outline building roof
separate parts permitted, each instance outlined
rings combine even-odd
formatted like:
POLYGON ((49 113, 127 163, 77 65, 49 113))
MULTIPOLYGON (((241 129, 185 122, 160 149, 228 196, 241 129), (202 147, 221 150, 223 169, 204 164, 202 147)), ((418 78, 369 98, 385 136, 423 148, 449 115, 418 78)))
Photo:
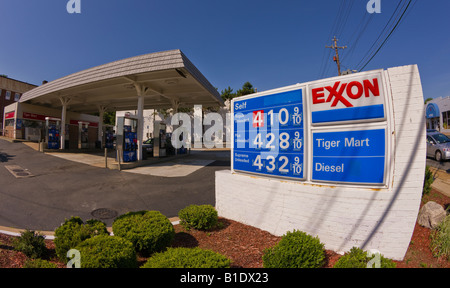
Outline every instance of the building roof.
POLYGON ((38 86, 28 83, 18 80, 12 78, 6 77, 0 75, 0 89, 8 90, 19 93, 23 93, 28 91, 36 87, 38 86))
POLYGON ((93 113, 98 112, 98 105, 105 106, 111 111, 137 110, 137 92, 135 88, 136 83, 147 88, 144 97, 144 109, 172 108, 173 99, 179 102, 179 107, 190 107, 194 105, 213 106, 223 106, 223 101, 217 91, 202 74, 180 50, 172 50, 138 56, 121 60, 84 70, 44 84, 23 94, 19 101, 58 108, 62 106, 60 97, 70 97, 69 110, 82 113, 93 113))

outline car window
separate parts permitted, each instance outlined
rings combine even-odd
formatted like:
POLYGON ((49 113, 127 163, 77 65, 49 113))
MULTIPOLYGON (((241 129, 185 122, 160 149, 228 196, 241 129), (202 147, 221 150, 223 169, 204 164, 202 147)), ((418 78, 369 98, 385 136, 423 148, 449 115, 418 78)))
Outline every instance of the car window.
POLYGON ((450 137, 449 139, 446 135, 442 134, 435 134, 434 136, 433 134, 435 141, 439 144, 450 142, 450 137))

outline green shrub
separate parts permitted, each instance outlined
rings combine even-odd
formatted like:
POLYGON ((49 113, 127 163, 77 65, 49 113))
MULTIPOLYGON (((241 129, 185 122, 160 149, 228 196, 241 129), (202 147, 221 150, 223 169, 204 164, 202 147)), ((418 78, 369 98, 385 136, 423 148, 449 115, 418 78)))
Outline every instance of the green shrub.
POLYGON ((431 240, 430 247, 435 257, 447 257, 448 260, 450 260, 450 215, 448 215, 432 232, 430 236, 431 240))
POLYGON ((26 230, 27 231, 21 232, 21 236, 17 238, 13 245, 15 250, 24 253, 27 257, 34 258, 39 258, 43 256, 47 251, 45 240, 44 236, 34 231, 26 230))
POLYGON ((187 229, 191 229, 191 228, 199 230, 206 230, 214 228, 218 222, 218 214, 214 207, 210 205, 191 205, 179 211, 178 215, 180 219, 180 224, 187 229))
POLYGON ((135 250, 131 242, 120 237, 115 236, 99 235, 81 242, 76 248, 80 253, 80 260, 81 268, 137 268, 137 259, 135 250))
POLYGON ((197 247, 195 248, 187 248, 182 247, 178 248, 169 248, 164 252, 153 254, 141 268, 230 268, 231 261, 226 257, 218 253, 208 250, 204 250, 197 247))
POLYGON ((33 268, 31 269, 38 268, 58 268, 58 266, 54 263, 45 260, 39 259, 35 259, 33 260, 29 260, 24 263, 23 268, 33 268))
MULTIPOLYGON (((344 254, 344 256, 340 257, 336 263, 335 262, 334 268, 367 268, 368 262, 372 260, 375 256, 369 257, 367 252, 362 250, 362 249, 357 247, 353 247, 349 252, 344 254)), ((381 268, 395 268, 396 266, 395 262, 380 255, 380 264, 381 268)))
POLYGON ((175 231, 173 226, 169 219, 158 211, 140 211, 138 212, 132 212, 119 216, 113 223, 112 227, 114 235, 125 238, 131 242, 138 253, 147 256, 155 252, 158 252, 163 250, 170 245, 175 235, 175 231))
POLYGON ((85 224, 80 217, 73 217, 67 220, 59 227, 55 231, 55 241, 54 239, 56 253, 60 260, 66 263, 68 260, 66 255, 69 250, 75 247, 80 243, 89 238, 99 235, 109 235, 109 234, 106 228, 106 224, 100 221, 96 220, 88 220, 85 224))
POLYGON ((424 182, 422 196, 430 193, 432 187, 431 186, 434 181, 434 177, 432 171, 431 171, 429 166, 426 166, 424 182))
POLYGON ((318 237, 313 237, 301 231, 294 231, 292 232, 287 232, 276 246, 266 249, 263 256, 263 266, 266 268, 317 268, 322 267, 325 263, 325 255, 324 244, 321 243, 318 237))

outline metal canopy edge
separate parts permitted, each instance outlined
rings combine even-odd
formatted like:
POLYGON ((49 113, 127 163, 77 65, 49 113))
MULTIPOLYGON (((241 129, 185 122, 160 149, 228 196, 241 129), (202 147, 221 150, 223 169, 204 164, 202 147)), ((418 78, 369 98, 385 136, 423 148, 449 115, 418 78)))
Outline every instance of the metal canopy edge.
POLYGON ((218 92, 204 76, 180 50, 170 50, 137 56, 105 64, 78 72, 44 84, 25 93, 21 97, 20 102, 41 105, 56 108, 62 108, 62 98, 70 99, 68 106, 70 111, 82 113, 97 113, 100 105, 112 111, 137 110, 137 97, 136 84, 144 87, 144 109, 172 108, 175 102, 178 107, 190 107, 194 105, 215 106, 223 106, 224 103, 218 92))

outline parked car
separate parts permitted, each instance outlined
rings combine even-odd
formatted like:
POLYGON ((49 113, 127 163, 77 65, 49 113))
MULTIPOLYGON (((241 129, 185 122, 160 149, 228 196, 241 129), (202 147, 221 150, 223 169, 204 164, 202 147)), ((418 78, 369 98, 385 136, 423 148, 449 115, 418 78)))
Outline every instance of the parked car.
POLYGON ((441 133, 437 132, 430 132, 432 133, 427 133, 427 156, 433 157, 438 161, 446 160, 450 159, 450 138, 447 136, 441 133))
POLYGON ((149 155, 153 155, 153 138, 150 138, 143 142, 143 151, 144 151, 149 155))

